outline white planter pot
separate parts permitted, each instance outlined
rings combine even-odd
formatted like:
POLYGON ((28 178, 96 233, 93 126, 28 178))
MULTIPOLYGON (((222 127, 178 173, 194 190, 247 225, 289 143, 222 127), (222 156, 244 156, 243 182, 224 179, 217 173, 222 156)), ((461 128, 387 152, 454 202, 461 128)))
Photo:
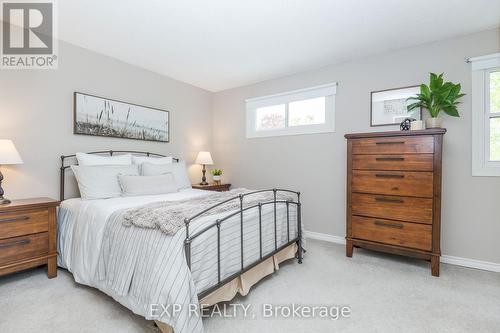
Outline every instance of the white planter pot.
POLYGON ((440 118, 429 118, 427 119, 426 120, 426 128, 441 128, 442 126, 442 119, 440 118))
POLYGON ((213 181, 216 183, 219 183, 221 181, 221 177, 220 175, 218 176, 214 175, 213 177, 213 181))
POLYGON ((411 122, 411 130, 421 130, 425 129, 424 124, 425 123, 421 120, 416 120, 411 122))

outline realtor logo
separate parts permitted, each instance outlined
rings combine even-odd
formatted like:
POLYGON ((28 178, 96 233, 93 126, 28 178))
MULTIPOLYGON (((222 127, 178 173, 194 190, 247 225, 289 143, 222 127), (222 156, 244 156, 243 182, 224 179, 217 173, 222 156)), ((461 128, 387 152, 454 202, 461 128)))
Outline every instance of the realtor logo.
POLYGON ((55 5, 54 1, 39 1, 33 0, 29 2, 15 1, 2 1, 1 6, 2 29, 1 56, 0 69, 46 69, 57 68, 57 44, 55 33, 56 29, 54 13, 55 5))

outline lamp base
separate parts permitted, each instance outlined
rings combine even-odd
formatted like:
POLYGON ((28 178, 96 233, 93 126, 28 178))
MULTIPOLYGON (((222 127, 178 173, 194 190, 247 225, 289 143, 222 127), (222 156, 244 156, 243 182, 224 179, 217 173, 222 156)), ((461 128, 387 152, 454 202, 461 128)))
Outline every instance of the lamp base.
POLYGON ((11 201, 3 197, 4 193, 4 191, 2 187, 2 182, 4 178, 2 173, 0 170, 0 205, 5 205, 11 203, 11 201))
POLYGON ((0 205, 4 205, 12 203, 11 202, 11 200, 3 198, 4 197, 0 197, 0 205))
POLYGON ((200 185, 208 185, 207 181, 206 180, 206 168, 205 164, 203 164, 202 171, 202 183, 201 181, 200 185))

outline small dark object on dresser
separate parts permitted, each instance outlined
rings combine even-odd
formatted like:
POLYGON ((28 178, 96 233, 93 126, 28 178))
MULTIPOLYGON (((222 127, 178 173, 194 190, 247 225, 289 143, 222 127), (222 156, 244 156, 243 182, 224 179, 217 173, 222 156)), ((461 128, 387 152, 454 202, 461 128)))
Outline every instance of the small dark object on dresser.
POLYGON ((405 118, 400 124, 400 130, 403 131, 409 131, 411 127, 411 122, 415 120, 416 119, 410 118, 405 118))

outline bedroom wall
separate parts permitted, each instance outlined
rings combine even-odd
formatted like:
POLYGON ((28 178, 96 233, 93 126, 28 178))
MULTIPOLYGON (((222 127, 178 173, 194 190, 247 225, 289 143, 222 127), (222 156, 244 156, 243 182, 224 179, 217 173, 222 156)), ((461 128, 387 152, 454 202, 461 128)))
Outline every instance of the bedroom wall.
POLYGON ((370 128, 370 91, 413 85, 428 81, 428 72, 444 72, 446 79, 461 83, 466 95, 460 108, 461 118, 444 117, 444 126, 449 130, 444 139, 442 225, 442 250, 443 254, 500 263, 498 240, 500 233, 500 216, 498 212, 498 200, 500 196, 500 178, 471 177, 471 75, 470 66, 464 62, 464 58, 500 52, 500 28, 467 36, 396 51, 293 75, 252 85, 216 93, 213 102, 213 135, 214 157, 225 172, 224 178, 237 186, 252 188, 284 187, 299 190, 303 193, 303 206, 305 228, 310 231, 345 237, 345 225, 346 145, 344 137, 345 133, 397 129, 392 127, 370 128), (337 81, 339 83, 336 100, 336 133, 250 139, 245 139, 245 99, 337 81))
MULTIPOLYGON (((41 196, 59 198, 59 156, 76 152, 109 149, 141 150, 173 155, 185 159, 189 165, 193 162, 197 151, 211 148, 211 93, 199 88, 183 83, 64 42, 60 42, 59 51, 59 70, 0 70, 0 137, 13 140, 24 161, 24 165, 12 166, 1 166, 6 179, 3 185, 8 198, 17 198, 41 196), (171 110, 171 143, 161 143, 122 139, 77 135, 73 135, 73 91, 79 91, 133 103, 171 110)), ((190 167, 190 175, 193 181, 199 178, 199 165, 190 167)))

